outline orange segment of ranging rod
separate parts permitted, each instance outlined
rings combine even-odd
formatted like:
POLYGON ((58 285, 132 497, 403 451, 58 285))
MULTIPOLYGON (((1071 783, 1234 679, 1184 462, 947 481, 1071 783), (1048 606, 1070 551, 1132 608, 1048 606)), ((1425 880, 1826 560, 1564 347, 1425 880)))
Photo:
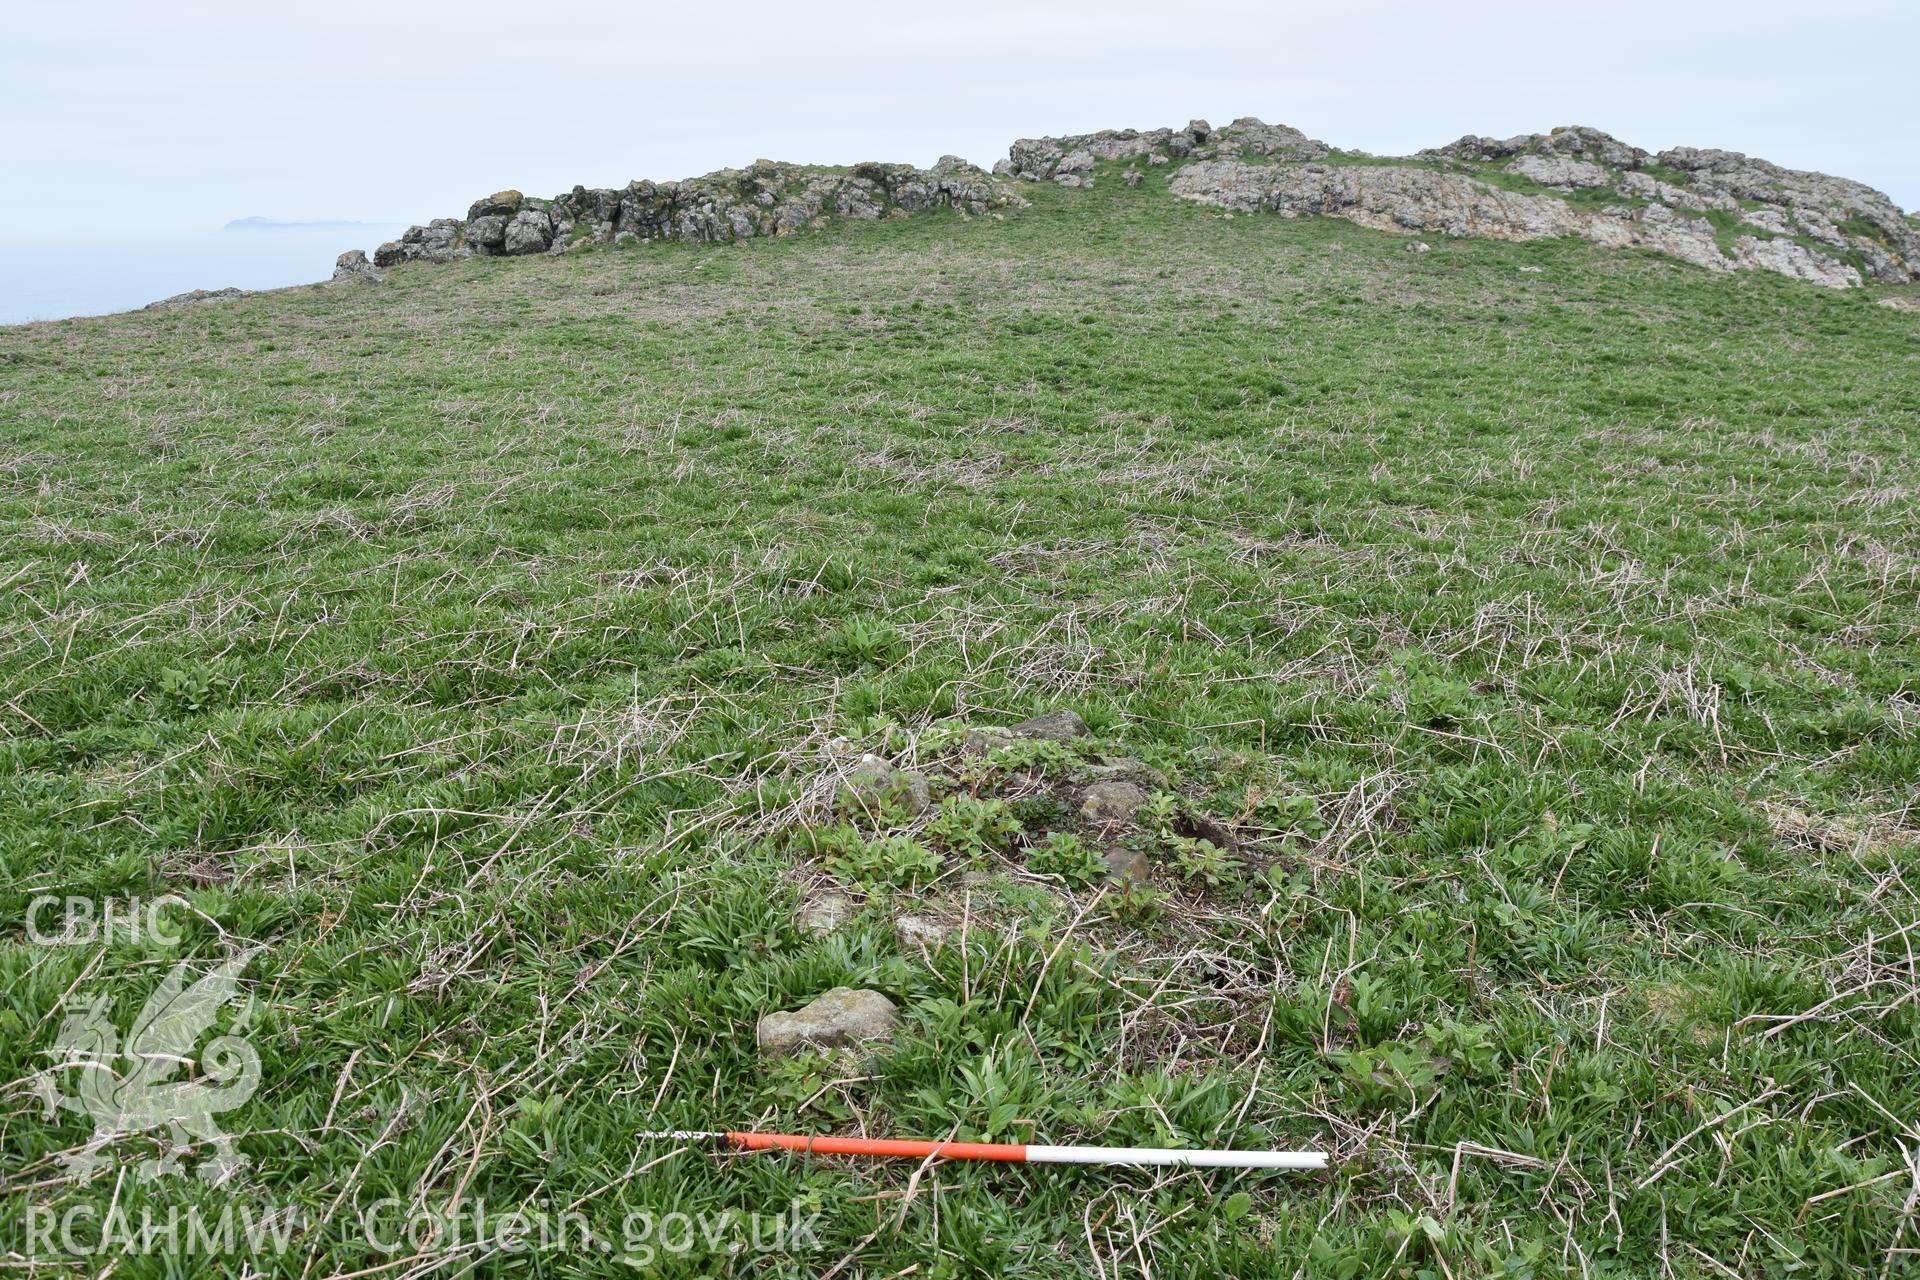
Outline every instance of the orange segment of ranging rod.
POLYGON ((984 1143, 875 1139, 748 1132, 728 1132, 728 1145, 745 1150, 782 1149, 821 1154, 855 1155, 875 1157, 920 1158, 936 1157, 1011 1162, 1026 1162, 1028 1148, 1023 1144, 984 1143))

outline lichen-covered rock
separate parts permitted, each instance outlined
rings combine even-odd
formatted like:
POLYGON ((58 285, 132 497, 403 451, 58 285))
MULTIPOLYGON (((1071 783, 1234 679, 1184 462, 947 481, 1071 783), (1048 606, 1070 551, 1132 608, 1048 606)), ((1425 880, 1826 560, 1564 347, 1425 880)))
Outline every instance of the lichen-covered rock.
POLYGON ((338 256, 332 277, 333 281, 354 280, 378 281, 385 278, 363 250, 353 249, 338 256))
POLYGON ((761 1052, 773 1056, 789 1056, 809 1051, 868 1049, 891 1041, 898 1024, 898 1010, 892 1001, 881 992, 840 987, 830 990, 799 1011, 770 1013, 758 1020, 755 1039, 761 1052))
POLYGON ((1613 180, 1610 171, 1601 165, 1567 156, 1529 153, 1520 156, 1505 166, 1506 171, 1525 177, 1544 186, 1565 190, 1607 186, 1613 180))
POLYGON ((1006 732, 1015 738, 1036 739, 1061 742, 1090 735, 1090 730, 1082 718, 1070 709, 1062 708, 1024 721, 1009 728, 1006 732))
POLYGON ((1283 124, 1269 125, 1255 117, 1241 117, 1221 130, 1212 130, 1204 141, 1210 143, 1220 156, 1257 155, 1288 162, 1303 162, 1317 160, 1327 155, 1330 149, 1325 143, 1310 138, 1299 130, 1283 124))
POLYGON ((1423 168, 1364 165, 1253 165, 1229 160, 1190 163, 1172 178, 1169 189, 1179 195, 1236 210, 1339 216, 1380 230, 1517 240, 1557 236, 1580 237, 1604 246, 1653 249, 1719 272, 1760 267, 1826 285, 1843 287, 1860 283, 1859 271, 1840 260, 1790 240, 1749 236, 1735 241, 1732 255, 1721 252, 1714 224, 1663 204, 1581 210, 1556 197, 1503 190, 1468 174, 1423 168))
POLYGON ((1467 134, 1447 146, 1420 151, 1418 159, 1454 159, 1486 163, 1523 155, 1581 159, 1600 166, 1618 169, 1643 167, 1650 158, 1648 152, 1624 143, 1603 131, 1585 126, 1558 127, 1546 134, 1524 134, 1501 140, 1467 134))
POLYGON ((1070 186, 1089 184, 1093 163, 1147 156, 1149 164, 1162 165, 1194 154, 1197 148, 1213 147, 1220 155, 1254 155, 1289 161, 1315 160, 1328 154, 1329 147, 1286 125, 1269 125, 1254 117, 1244 117, 1217 131, 1204 120, 1192 120, 1184 129, 1114 130, 1055 138, 1019 138, 1010 146, 1008 159, 995 166, 995 172, 1031 181, 1051 181, 1070 186))
POLYGON ((1407 165, 1320 165, 1330 149, 1296 130, 1246 117, 1218 129, 1196 119, 1184 129, 1122 130, 1015 141, 996 173, 1079 187, 1091 184, 1093 163, 1146 156, 1150 165, 1187 163, 1171 187, 1178 194, 1238 210, 1339 216, 1386 230, 1513 239, 1576 235, 1599 244, 1664 252, 1716 271, 1763 269, 1829 286, 1920 281, 1920 229, 1882 193, 1850 180, 1775 166, 1734 152, 1679 147, 1654 156, 1593 127, 1574 126, 1500 139, 1471 135, 1420 153, 1407 165), (1480 179, 1478 166, 1496 166, 1548 189, 1561 192, 1618 190, 1620 206, 1576 209, 1560 199, 1507 190, 1480 179), (1744 222, 1724 247, 1716 226, 1672 214, 1729 213, 1744 222))
POLYGON ((1176 194, 1245 212, 1334 214, 1377 229, 1411 232, 1424 231, 1456 236, 1478 234, 1515 240, 1578 233, 1578 220, 1571 208, 1556 198, 1508 191, 1462 175, 1396 166, 1259 165, 1217 159, 1189 164, 1172 177, 1170 187, 1176 194))
POLYGON ((1094 781, 1125 781, 1150 790, 1167 790, 1170 786, 1167 776, 1159 770, 1139 760, 1117 756, 1109 756, 1087 767, 1087 776, 1094 781))
POLYGON ((1147 790, 1130 781, 1115 779, 1096 782, 1086 788, 1081 800, 1080 815, 1083 820, 1096 826, 1111 827, 1130 822, 1148 798, 1147 790))
POLYGON ((522 209, 505 225, 500 246, 507 255, 521 255, 545 252, 553 241, 553 225, 547 211, 536 209, 522 209))
POLYGON ((154 311, 169 310, 206 303, 236 299, 247 296, 250 291, 240 289, 235 286, 212 290, 196 289, 147 304, 142 310, 154 311))
POLYGON ((864 756, 848 770, 842 783, 842 798, 853 806, 866 808, 897 807, 914 816, 924 812, 932 802, 929 779, 921 772, 899 769, 881 757, 869 754, 864 756))
POLYGON ((896 935, 903 946, 916 949, 921 948, 932 949, 944 945, 952 930, 944 921, 927 916, 904 913, 895 918, 894 925, 896 935))
MULTIPOLYGON (((1837 250, 1861 250, 1873 279, 1888 283, 1904 283, 1920 278, 1920 232, 1885 194, 1858 182, 1817 172, 1788 169, 1767 161, 1724 150, 1681 147, 1659 153, 1658 163, 1687 174, 1687 189, 1734 202, 1753 202, 1787 212, 1807 236, 1837 250)), ((1779 251, 1771 251, 1768 258, 1781 258, 1779 251)))
POLYGON ((864 163, 844 172, 812 172, 766 160, 678 182, 635 181, 621 189, 577 187, 548 201, 505 190, 473 202, 466 220, 441 219, 416 228, 376 251, 374 263, 383 267, 406 261, 449 261, 469 255, 562 253, 574 247, 654 241, 723 242, 794 233, 832 216, 865 220, 951 208, 973 216, 1026 205, 1008 183, 949 155, 927 171, 907 165, 864 163))
POLYGON ((507 189, 477 200, 470 206, 467 216, 469 222, 485 217, 499 217, 509 220, 519 212, 524 202, 523 194, 517 190, 507 189))
POLYGON ((509 218, 499 215, 486 215, 467 222, 465 232, 467 241, 483 254, 496 254, 503 250, 509 218))
POLYGON ((826 891, 809 895, 802 903, 796 914, 796 925, 804 933, 818 936, 831 933, 846 924, 854 915, 853 903, 846 895, 835 892, 826 891))
POLYGON ((1121 885, 1149 882, 1152 876, 1152 865, 1144 851, 1131 845, 1114 844, 1102 851, 1107 867, 1107 879, 1121 885))
POLYGON ((1067 185, 1085 185, 1091 183, 1094 157, 1088 150, 1080 147, 1062 156, 1055 166, 1052 177, 1055 182, 1067 185))
POLYGON ((425 226, 412 226, 398 240, 381 245, 374 255, 375 266, 385 268, 407 261, 448 262, 473 251, 465 244, 462 225, 457 219, 444 218, 433 220, 425 226))

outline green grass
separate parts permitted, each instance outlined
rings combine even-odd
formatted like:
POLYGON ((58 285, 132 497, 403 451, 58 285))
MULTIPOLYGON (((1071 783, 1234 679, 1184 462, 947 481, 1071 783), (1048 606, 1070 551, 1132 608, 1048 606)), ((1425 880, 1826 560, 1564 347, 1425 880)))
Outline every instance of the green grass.
MULTIPOLYGON (((688 1258, 679 1274, 967 1275, 1904 1275, 1920 1245, 1908 1163, 1920 1142, 1913 783, 1920 774, 1920 328, 1867 296, 1559 241, 1406 243, 1335 220, 1238 217, 1171 199, 1154 169, 1141 189, 1025 187, 1033 208, 1002 219, 925 216, 729 247, 668 245, 396 270, 381 287, 296 289, 220 305, 0 330, 0 919, 0 1241, 19 1260, 30 1207, 292 1206, 311 1221, 265 1274, 631 1275, 618 1255, 372 1250, 353 1215, 378 1200, 574 1206, 606 1232, 635 1211, 821 1209, 818 1254, 688 1258), (206 966, 249 939, 260 1092, 221 1120, 253 1163, 233 1188, 64 1173, 89 1124, 32 1096, 70 995, 107 995, 123 1029, 178 955, 206 966), (860 1164, 783 1156, 719 1159, 635 1144, 639 1130, 745 1126, 1055 1142, 1317 1144, 1337 1157, 1327 1176, 860 1164), (1078 756, 1038 751, 967 774, 938 744, 958 724, 1002 724, 1061 705, 1176 782, 1145 838, 1167 859, 1152 893, 1103 896, 1061 816, 1019 779, 1073 776, 1078 756), (873 1064, 762 1062, 753 1022, 840 984, 881 988, 902 1006, 904 1031, 873 1064), (928 823, 885 812, 844 826, 815 801, 833 737, 926 762, 939 787, 1009 802, 928 823), (188 898, 183 945, 35 946, 17 923, 35 894, 188 898), (833 879, 857 901, 854 924, 824 939, 795 926, 801 888, 833 879), (945 944, 913 944, 890 925, 906 906, 956 923, 945 944), (1179 811, 1232 833, 1237 858, 1173 825, 1179 811)), ((133 1256, 117 1277, 195 1273, 160 1256, 133 1256)))

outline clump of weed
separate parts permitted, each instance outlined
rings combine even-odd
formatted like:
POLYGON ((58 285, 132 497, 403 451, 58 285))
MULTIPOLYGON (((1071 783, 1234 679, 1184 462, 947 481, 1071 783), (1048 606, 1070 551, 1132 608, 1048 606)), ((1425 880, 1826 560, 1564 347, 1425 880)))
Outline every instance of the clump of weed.
POLYGON ((1175 835, 1165 841, 1171 861, 1179 877, 1191 884, 1217 889, 1238 885, 1242 879, 1242 863, 1207 839, 1175 835))
POLYGON ((975 860, 1006 851, 1023 830, 1007 802, 996 798, 983 798, 961 794, 951 797, 942 803, 926 828, 928 836, 955 855, 967 860, 975 860))
POLYGON ((813 849, 827 867, 859 887, 871 891, 890 889, 915 889, 937 878, 943 867, 938 856, 907 834, 865 835, 851 826, 841 825, 811 832, 813 849))
POLYGON ((1105 872, 1108 864, 1099 852, 1086 846, 1078 836, 1070 832, 1055 831, 1031 847, 1027 861, 1028 869, 1036 874, 1058 876, 1071 886, 1082 887, 1095 883, 1105 872))

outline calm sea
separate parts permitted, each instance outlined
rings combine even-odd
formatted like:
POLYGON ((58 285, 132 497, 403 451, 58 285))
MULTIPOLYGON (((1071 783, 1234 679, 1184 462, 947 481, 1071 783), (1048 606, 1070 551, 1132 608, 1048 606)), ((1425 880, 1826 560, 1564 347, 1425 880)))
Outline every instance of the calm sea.
POLYGON ((155 300, 196 289, 266 289, 329 279, 337 255, 350 248, 371 249, 405 230, 404 224, 355 224, 333 227, 160 233, 62 238, 0 237, 0 325, 136 309, 155 300))

